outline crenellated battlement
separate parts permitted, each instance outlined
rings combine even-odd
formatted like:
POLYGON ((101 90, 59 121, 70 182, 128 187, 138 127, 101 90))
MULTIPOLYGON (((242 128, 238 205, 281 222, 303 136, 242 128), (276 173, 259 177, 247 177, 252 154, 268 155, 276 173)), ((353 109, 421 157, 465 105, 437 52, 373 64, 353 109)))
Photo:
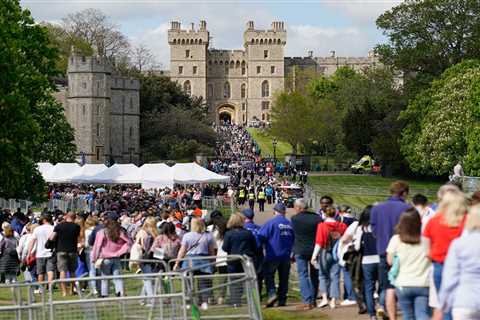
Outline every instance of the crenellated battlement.
POLYGON ((108 74, 112 74, 112 68, 110 64, 106 59, 99 56, 88 56, 80 55, 72 51, 72 55, 69 57, 67 70, 69 73, 82 72, 104 73, 108 74))
POLYGON ((168 31, 168 41, 170 45, 208 45, 209 39, 209 33, 206 27, 206 21, 202 20, 198 29, 195 29, 195 24, 191 23, 189 29, 181 29, 181 23, 177 21, 172 21, 170 28, 168 31))
POLYGON ((252 21, 247 22, 247 28, 244 33, 244 42, 245 46, 250 45, 286 45, 286 30, 283 21, 274 21, 271 25, 271 29, 265 30, 255 29, 253 20, 252 21))

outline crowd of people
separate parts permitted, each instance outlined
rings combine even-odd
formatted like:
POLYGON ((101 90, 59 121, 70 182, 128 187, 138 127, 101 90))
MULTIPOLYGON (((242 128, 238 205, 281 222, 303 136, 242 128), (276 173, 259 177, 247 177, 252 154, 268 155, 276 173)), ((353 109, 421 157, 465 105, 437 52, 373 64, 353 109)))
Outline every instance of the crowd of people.
MULTIPOLYGON (((309 209, 306 200, 299 198, 294 201, 292 217, 287 216, 287 207, 281 193, 281 186, 290 183, 275 172, 275 168, 260 156, 259 150, 244 128, 231 125, 224 125, 216 128, 221 138, 217 146, 217 157, 209 163, 211 169, 231 176, 233 182, 227 186, 180 186, 170 190, 143 190, 129 186, 115 187, 108 190, 96 190, 91 187, 66 186, 50 188, 49 197, 85 197, 91 209, 78 213, 55 210, 38 213, 18 211, 12 214, 5 209, 0 216, 0 274, 2 283, 21 281, 42 282, 84 276, 100 276, 118 275, 127 270, 150 274, 162 271, 166 267, 175 270, 197 266, 196 275, 239 273, 243 271, 241 262, 227 260, 227 255, 243 255, 251 258, 255 267, 259 292, 264 297, 265 307, 287 306, 291 266, 296 266, 302 303, 296 307, 303 311, 326 307, 357 306, 359 314, 368 314, 371 319, 396 319, 399 304, 403 319, 445 319, 464 320, 480 318, 480 249, 480 194, 468 198, 456 185, 446 184, 439 189, 436 202, 430 204, 425 196, 418 194, 409 199, 409 187, 406 182, 396 181, 390 187, 391 196, 386 201, 368 206, 356 217, 347 206, 335 206, 334 198, 322 196, 318 212, 309 209), (238 201, 241 209, 228 217, 216 210, 208 213, 202 209, 202 198, 207 195, 229 197, 238 201), (272 215, 262 226, 255 223, 255 214, 272 215), (205 263, 210 256, 216 257, 215 264, 205 263), (265 203, 271 204, 269 211, 265 213, 265 203)), ((242 286, 235 285, 218 297, 212 297, 205 288, 212 286, 211 280, 204 278, 199 282, 201 310, 207 310, 212 303, 236 305, 242 304, 242 286)), ((113 279, 113 292, 107 279, 99 281, 91 280, 83 289, 101 297, 126 295, 122 279, 113 279)), ((68 282, 61 282, 60 289, 64 297, 79 289, 68 282)), ((145 277, 142 290, 147 297, 153 295, 153 282, 145 277)))

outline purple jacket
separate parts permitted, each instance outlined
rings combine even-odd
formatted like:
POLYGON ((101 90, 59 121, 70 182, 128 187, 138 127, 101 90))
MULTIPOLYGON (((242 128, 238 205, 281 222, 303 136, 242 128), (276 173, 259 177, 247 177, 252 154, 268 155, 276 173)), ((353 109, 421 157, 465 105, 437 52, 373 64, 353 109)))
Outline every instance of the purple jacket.
POLYGON ((386 253, 386 249, 390 240, 394 233, 394 229, 398 222, 401 214, 411 206, 402 199, 398 197, 392 196, 385 201, 373 207, 371 212, 370 221, 373 233, 376 238, 377 253, 381 255, 386 253))

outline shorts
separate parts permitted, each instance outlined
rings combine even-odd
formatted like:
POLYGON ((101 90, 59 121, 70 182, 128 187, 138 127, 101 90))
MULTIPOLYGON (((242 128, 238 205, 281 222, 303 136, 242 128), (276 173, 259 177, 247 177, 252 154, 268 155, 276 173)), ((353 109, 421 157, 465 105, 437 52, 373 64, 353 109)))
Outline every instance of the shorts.
POLYGON ((77 268, 77 264, 78 254, 75 252, 58 252, 57 255, 57 270, 60 272, 69 272, 71 277, 75 277, 75 272, 77 268))
POLYGON ((42 275, 48 272, 54 272, 55 268, 54 257, 42 257, 40 258, 36 258, 36 270, 37 274, 42 275))

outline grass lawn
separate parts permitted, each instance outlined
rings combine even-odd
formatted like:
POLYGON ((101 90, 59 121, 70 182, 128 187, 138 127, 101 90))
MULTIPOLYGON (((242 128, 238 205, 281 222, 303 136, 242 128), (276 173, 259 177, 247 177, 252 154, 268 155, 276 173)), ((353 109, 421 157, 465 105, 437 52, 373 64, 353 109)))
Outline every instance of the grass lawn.
MULTIPOLYGON (((247 130, 260 147, 262 152, 263 157, 269 156, 273 157, 273 147, 272 143, 273 137, 267 134, 263 130, 256 128, 248 128, 247 130)), ((277 159, 284 159, 284 155, 292 152, 291 146, 287 143, 282 141, 278 141, 276 149, 276 153, 277 159)))
POLYGON ((318 314, 318 312, 312 312, 292 311, 288 310, 268 309, 264 309, 262 313, 264 320, 321 320, 325 320, 329 318, 318 314))
MULTIPOLYGON (((309 177, 309 184, 321 195, 331 195, 334 199, 335 203, 348 205, 357 209, 361 209, 368 205, 379 201, 383 201, 389 194, 389 185, 399 178, 384 178, 380 176, 362 175, 330 175, 326 176, 313 176, 309 177)), ((410 195, 421 193, 426 195, 430 200, 434 200, 436 192, 442 183, 437 181, 421 180, 406 180, 410 185, 410 195)))

